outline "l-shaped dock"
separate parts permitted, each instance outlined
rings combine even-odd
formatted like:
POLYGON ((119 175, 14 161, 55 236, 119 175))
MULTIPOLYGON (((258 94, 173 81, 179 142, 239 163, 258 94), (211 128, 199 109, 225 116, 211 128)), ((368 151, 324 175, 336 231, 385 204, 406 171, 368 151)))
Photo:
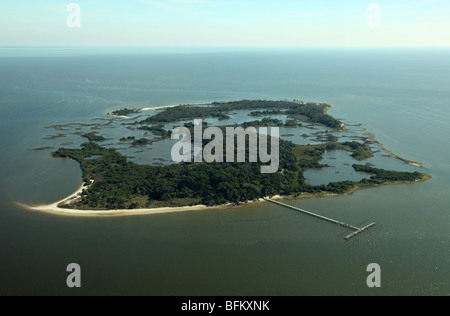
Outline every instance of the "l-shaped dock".
POLYGON ((331 223, 336 224, 349 229, 354 230, 354 232, 350 234, 345 237, 345 240, 349 240, 352 238, 376 225, 376 223, 372 223, 362 228, 360 228, 347 224, 343 222, 339 221, 320 215, 304 210, 300 208, 273 200, 269 199, 265 199, 268 201, 275 204, 297 211, 302 213, 331 223))

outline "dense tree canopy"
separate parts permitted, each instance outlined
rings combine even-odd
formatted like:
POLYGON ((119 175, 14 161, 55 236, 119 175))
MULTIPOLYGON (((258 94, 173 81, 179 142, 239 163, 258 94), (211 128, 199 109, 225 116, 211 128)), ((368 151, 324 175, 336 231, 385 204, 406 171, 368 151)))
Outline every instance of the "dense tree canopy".
MULTIPOLYGON (((246 163, 183 163, 164 166, 139 165, 130 161, 116 150, 105 148, 96 143, 106 139, 94 133, 81 135, 90 141, 82 144, 80 149, 60 149, 53 153, 54 157, 74 159, 80 163, 85 183, 95 182, 83 193, 82 198, 70 207, 81 209, 97 209, 102 210, 170 206, 184 206, 202 203, 209 206, 230 203, 239 203, 275 195, 295 195, 303 193, 345 193, 359 185, 376 185, 395 181, 412 182, 422 179, 424 175, 420 173, 390 171, 354 164, 353 169, 373 175, 358 183, 347 181, 325 185, 315 186, 306 183, 303 173, 307 168, 322 168, 327 166, 320 163, 326 150, 344 150, 352 153, 354 159, 361 161, 373 156, 371 148, 366 144, 355 142, 331 142, 318 145, 299 146, 287 141, 280 140, 280 157, 279 168, 276 173, 266 174, 261 173, 261 163, 249 163, 248 140, 246 140, 246 163)), ((122 142, 131 141, 134 146, 145 145, 171 136, 171 131, 165 130, 162 124, 211 117, 228 120, 230 111, 245 110, 258 110, 251 113, 254 116, 280 114, 290 115, 291 119, 285 122, 271 118, 242 123, 241 127, 300 127, 299 119, 322 124, 335 129, 342 129, 341 122, 328 115, 327 111, 330 106, 326 104, 281 101, 244 100, 231 102, 216 102, 207 107, 191 106, 180 106, 166 109, 142 121, 130 124, 139 125, 138 129, 150 131, 160 139, 137 139, 133 136, 120 138, 122 142)), ((112 113, 116 115, 128 115, 136 110, 123 109, 112 113)), ((183 125, 194 134, 194 123, 187 123, 183 125)), ((203 132, 208 126, 207 122, 203 122, 203 132)), ((226 127, 222 125, 221 130, 225 136, 226 127)), ((204 147, 209 141, 204 139, 203 143, 204 147)))
MULTIPOLYGON (((150 207, 161 206, 183 206, 202 203, 209 206, 230 203, 239 203, 275 195, 291 195, 305 192, 314 193, 324 192, 343 193, 352 188, 357 184, 349 181, 317 186, 313 186, 305 183, 303 171, 306 166, 317 165, 328 145, 308 146, 299 146, 286 141, 280 141, 280 167, 278 172, 273 174, 261 174, 260 163, 185 163, 162 166, 139 165, 129 161, 114 149, 106 149, 93 142, 82 144, 81 149, 60 149, 52 154, 56 157, 70 158, 79 162, 82 168, 85 182, 94 181, 93 186, 84 192, 84 196, 78 204, 71 206, 81 209, 105 209, 143 208, 151 201, 150 207), (86 159, 93 156, 100 156, 95 159, 86 159)), ((388 181, 414 181, 423 175, 419 173, 395 172, 355 165, 355 170, 377 174, 365 183, 379 184, 388 181)), ((329 144, 329 148, 334 148, 335 144, 329 144)))
POLYGON ((250 100, 241 100, 243 101, 223 102, 214 102, 209 107, 187 106, 181 106, 168 108, 142 121, 135 124, 158 124, 192 120, 197 119, 202 119, 212 117, 221 120, 225 120, 231 118, 227 115, 232 111, 243 110, 256 110, 266 109, 265 112, 252 112, 253 115, 273 113, 290 115, 292 118, 301 117, 313 123, 321 124, 334 129, 342 129, 342 123, 326 113, 331 106, 327 104, 305 103, 282 101, 250 100))

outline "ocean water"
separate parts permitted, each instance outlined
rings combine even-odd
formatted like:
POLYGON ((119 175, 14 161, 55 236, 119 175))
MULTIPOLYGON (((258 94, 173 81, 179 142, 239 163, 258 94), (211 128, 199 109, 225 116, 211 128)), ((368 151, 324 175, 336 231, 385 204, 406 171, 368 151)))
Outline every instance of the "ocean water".
MULTIPOLYGON (((76 295, 81 294, 211 295, 450 295, 450 146, 450 53, 449 49, 307 50, 172 50, 130 49, 117 51, 73 49, 0 48, 0 136, 2 147, 0 158, 0 256, 2 263, 0 275, 0 295, 25 294, 76 295), (51 150, 35 151, 30 149, 48 146, 57 148, 68 142, 75 148, 82 141, 79 136, 68 134, 61 138, 45 139, 60 133, 48 126, 58 124, 102 122, 108 112, 122 107, 149 107, 173 104, 236 100, 241 99, 295 99, 333 104, 330 114, 349 124, 359 124, 398 156, 425 164, 424 171, 434 177, 422 184, 388 186, 360 191, 350 195, 286 202, 355 225, 377 221, 377 227, 354 241, 346 242, 342 239, 348 232, 343 228, 272 205, 262 204, 232 209, 163 215, 114 218, 70 218, 32 212, 20 208, 13 202, 36 204, 56 201, 75 191, 81 183, 81 170, 75 162, 50 158, 51 150), (66 287, 67 265, 74 261, 82 267, 82 289, 73 290, 66 287), (382 270, 382 288, 368 289, 366 268, 371 263, 378 263, 382 270)), ((142 155, 170 149, 170 143, 156 144, 142 155)), ((338 152, 326 157, 347 159, 338 152)), ((389 165, 382 157, 375 157, 377 163, 389 165)), ((324 175, 319 174, 311 180, 320 183, 324 175)), ((410 168, 396 160, 397 168, 410 168)))

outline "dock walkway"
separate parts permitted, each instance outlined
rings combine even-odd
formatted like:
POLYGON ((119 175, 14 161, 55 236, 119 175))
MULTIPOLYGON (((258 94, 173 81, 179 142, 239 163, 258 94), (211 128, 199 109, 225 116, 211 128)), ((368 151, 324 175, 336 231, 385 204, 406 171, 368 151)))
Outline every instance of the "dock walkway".
POLYGON ((269 199, 265 199, 268 201, 277 205, 291 209, 302 213, 331 223, 336 224, 349 229, 354 230, 354 232, 346 236, 345 239, 348 240, 352 238, 366 230, 376 225, 376 223, 372 223, 362 228, 360 228, 347 224, 343 222, 339 221, 320 215, 304 210, 300 208, 273 200, 269 199))

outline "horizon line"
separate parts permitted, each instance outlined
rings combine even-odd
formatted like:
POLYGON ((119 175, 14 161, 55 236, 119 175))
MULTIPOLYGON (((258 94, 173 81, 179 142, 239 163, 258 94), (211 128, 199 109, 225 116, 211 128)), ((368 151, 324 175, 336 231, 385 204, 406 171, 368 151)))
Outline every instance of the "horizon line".
POLYGON ((209 46, 205 45, 187 46, 175 46, 153 45, 0 45, 0 48, 172 48, 174 49, 179 48, 202 49, 331 49, 390 49, 407 49, 412 48, 416 49, 439 48, 450 48, 450 45, 428 46, 209 46))

